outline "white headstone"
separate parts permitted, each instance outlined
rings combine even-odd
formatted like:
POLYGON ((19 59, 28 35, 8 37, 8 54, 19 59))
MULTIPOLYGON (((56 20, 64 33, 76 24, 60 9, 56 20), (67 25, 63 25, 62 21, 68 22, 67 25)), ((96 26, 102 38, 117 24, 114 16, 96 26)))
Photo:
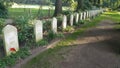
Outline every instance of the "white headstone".
POLYGON ((80 14, 76 13, 76 23, 78 23, 79 19, 79 15, 80 14))
POLYGON ((72 13, 70 16, 70 25, 73 26, 73 23, 74 17, 72 13))
POLYGON ((19 49, 18 36, 16 27, 15 27, 11 25, 8 25, 3 28, 3 33, 5 46, 4 48, 7 56, 10 55, 12 54, 10 53, 16 53, 19 49))
POLYGON ((54 17, 51 24, 52 25, 52 29, 54 33, 57 33, 57 19, 54 17))
POLYGON ((42 21, 38 20, 35 20, 35 25, 34 29, 36 42, 41 41, 39 40, 43 39, 43 26, 42 21))
POLYGON ((88 10, 86 15, 88 15, 86 17, 88 18, 89 17, 89 13, 88 10))
POLYGON ((65 14, 63 17, 63 20, 62 25, 63 29, 66 29, 67 25, 67 18, 65 14))
POLYGON ((84 19, 83 18, 83 13, 81 13, 80 16, 80 20, 84 19))
POLYGON ((84 21, 86 18, 86 12, 84 12, 84 21))

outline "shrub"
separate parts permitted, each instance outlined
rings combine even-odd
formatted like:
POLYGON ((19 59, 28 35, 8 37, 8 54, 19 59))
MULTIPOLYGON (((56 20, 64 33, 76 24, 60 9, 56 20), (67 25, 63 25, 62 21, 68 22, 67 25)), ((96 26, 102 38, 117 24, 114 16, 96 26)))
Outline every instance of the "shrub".
POLYGON ((5 3, 0 2, 0 18, 6 18, 8 14, 8 12, 7 7, 3 4, 5 3))
POLYGON ((74 31, 74 28, 71 26, 67 26, 67 28, 62 31, 69 32, 74 31))
POLYGON ((48 44, 48 41, 45 39, 40 40, 38 43, 37 41, 37 46, 43 46, 48 44))
POLYGON ((45 21, 43 21, 43 30, 48 32, 49 30, 50 28, 51 30, 51 21, 49 20, 45 21))
POLYGON ((17 18, 16 19, 16 25, 18 29, 18 37, 21 44, 22 42, 22 46, 24 42, 24 45, 30 46, 34 46, 33 45, 35 42, 34 38, 35 39, 34 35, 33 24, 32 20, 33 22, 33 17, 28 15, 29 16, 25 15, 27 16, 21 16, 17 18))
POLYGON ((49 30, 48 34, 48 38, 47 36, 48 40, 54 40, 52 39, 56 38, 56 33, 55 33, 51 30, 49 30))
POLYGON ((0 35, 2 32, 3 27, 4 29, 5 23, 5 19, 1 18, 0 18, 0 35))
POLYGON ((29 56, 30 54, 29 49, 25 47, 23 48, 21 48, 17 53, 13 54, 12 54, 9 56, 3 57, 5 58, 0 59, 0 68, 6 68, 7 66, 11 66, 15 65, 16 61, 16 60, 21 59, 23 59, 29 56))

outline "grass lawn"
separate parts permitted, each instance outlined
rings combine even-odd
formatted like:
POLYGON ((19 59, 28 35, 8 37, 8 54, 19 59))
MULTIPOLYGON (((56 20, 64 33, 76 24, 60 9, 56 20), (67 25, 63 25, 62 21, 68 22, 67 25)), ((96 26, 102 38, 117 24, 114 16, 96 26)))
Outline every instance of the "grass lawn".
MULTIPOLYGON (((48 16, 49 12, 49 10, 45 9, 39 11, 41 12, 38 14, 38 10, 40 9, 33 8, 29 8, 31 9, 27 8, 23 9, 25 8, 9 8, 9 14, 11 19, 12 16, 12 18, 20 16, 24 16, 25 15, 30 14, 29 11, 30 10, 31 10, 31 14, 34 16, 40 15, 39 16, 41 17, 39 18, 44 17, 48 16)), ((53 15, 54 11, 55 10, 50 10, 50 15, 51 17, 53 15)))

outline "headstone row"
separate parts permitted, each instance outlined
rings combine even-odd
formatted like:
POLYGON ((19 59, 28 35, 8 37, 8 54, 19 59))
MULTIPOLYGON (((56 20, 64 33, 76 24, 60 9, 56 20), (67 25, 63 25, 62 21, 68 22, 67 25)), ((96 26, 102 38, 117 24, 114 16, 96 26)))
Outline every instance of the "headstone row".
MULTIPOLYGON (((17 28, 11 25, 8 25, 4 27, 3 30, 4 41, 5 45, 4 48, 7 56, 10 55, 12 54, 10 53, 17 53, 15 52, 19 51, 19 47, 18 36, 17 28)), ((70 17, 70 26, 73 26, 74 20, 75 17, 75 21, 77 24, 79 20, 85 20, 87 18, 93 17, 103 12, 102 8, 101 10, 93 10, 80 13, 71 14, 70 17)), ((43 25, 42 21, 38 20, 33 21, 35 22, 34 31, 36 42, 41 41, 39 40, 43 39, 43 25)), ((57 33, 57 20, 54 16, 51 23, 52 28, 51 28, 54 33, 57 33)), ((67 25, 67 16, 65 15, 63 16, 62 27, 64 29, 66 29, 67 25)))

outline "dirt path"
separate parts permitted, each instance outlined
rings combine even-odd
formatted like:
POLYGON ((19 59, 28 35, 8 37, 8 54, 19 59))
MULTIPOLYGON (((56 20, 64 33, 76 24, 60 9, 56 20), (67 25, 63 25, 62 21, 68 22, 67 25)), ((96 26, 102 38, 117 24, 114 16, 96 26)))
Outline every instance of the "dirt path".
POLYGON ((55 68, 120 68, 120 57, 119 53, 120 45, 120 30, 113 29, 116 24, 115 24, 109 20, 105 20, 101 22, 97 27, 93 28, 90 29, 85 32, 84 36, 78 38, 72 45, 77 45, 79 46, 75 46, 70 50, 71 51, 67 53, 69 54, 66 54, 64 58, 65 58, 65 59, 61 61, 57 64, 56 63, 55 68))

